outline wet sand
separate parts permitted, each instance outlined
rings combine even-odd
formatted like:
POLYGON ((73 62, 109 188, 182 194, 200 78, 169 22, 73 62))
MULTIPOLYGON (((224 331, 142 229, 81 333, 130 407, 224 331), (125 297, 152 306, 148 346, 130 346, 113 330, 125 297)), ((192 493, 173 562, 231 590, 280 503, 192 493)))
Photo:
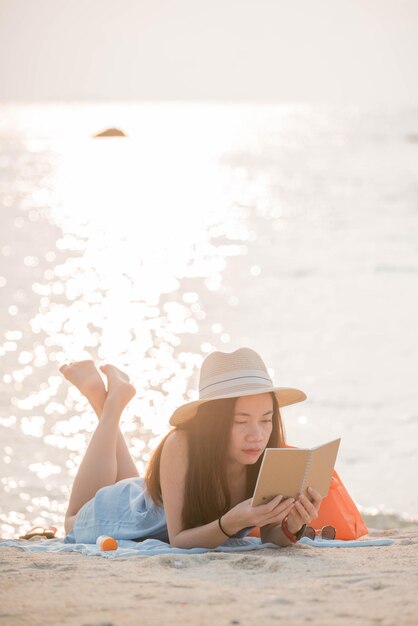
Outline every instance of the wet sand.
POLYGON ((234 625, 246 626, 282 623, 287 625, 312 624, 327 626, 343 624, 416 626, 418 622, 418 549, 418 527, 411 526, 400 529, 370 531, 370 537, 390 537, 396 541, 392 546, 351 549, 314 549, 304 546, 235 554, 215 553, 196 555, 167 555, 109 560, 77 554, 26 553, 15 548, 0 548, 0 624, 5 626, 60 625, 66 626, 186 625, 234 625))

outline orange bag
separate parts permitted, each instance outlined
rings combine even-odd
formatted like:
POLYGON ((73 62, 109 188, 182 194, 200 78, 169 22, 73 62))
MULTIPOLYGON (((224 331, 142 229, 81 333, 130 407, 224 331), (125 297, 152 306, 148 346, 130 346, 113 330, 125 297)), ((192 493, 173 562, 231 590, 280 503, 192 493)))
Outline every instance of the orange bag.
MULTIPOLYGON (((349 540, 356 539, 368 533, 368 530, 355 504, 351 498, 336 471, 334 469, 332 477, 329 491, 327 496, 322 499, 319 514, 309 525, 320 531, 323 526, 330 525, 336 529, 336 539, 349 540)), ((248 536, 260 536, 259 528, 255 528, 248 536)), ((286 445, 289 448, 294 447, 286 445)))
POLYGON ((334 526, 336 530, 336 539, 350 540, 355 539, 367 534, 368 530, 355 504, 350 496, 336 471, 334 470, 328 495, 322 500, 319 513, 316 519, 312 521, 310 525, 319 530, 326 525, 334 526))

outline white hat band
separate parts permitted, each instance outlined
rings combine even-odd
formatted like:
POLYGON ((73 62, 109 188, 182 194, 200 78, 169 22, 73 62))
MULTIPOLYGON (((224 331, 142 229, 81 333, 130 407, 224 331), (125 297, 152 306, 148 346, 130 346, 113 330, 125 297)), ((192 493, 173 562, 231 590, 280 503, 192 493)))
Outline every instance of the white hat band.
POLYGON ((265 371, 261 370, 237 370, 224 374, 209 378, 202 382, 205 384, 200 388, 199 393, 200 399, 206 399, 223 392, 227 393, 229 389, 240 387, 244 388, 248 386, 255 388, 272 388, 273 384, 265 371))

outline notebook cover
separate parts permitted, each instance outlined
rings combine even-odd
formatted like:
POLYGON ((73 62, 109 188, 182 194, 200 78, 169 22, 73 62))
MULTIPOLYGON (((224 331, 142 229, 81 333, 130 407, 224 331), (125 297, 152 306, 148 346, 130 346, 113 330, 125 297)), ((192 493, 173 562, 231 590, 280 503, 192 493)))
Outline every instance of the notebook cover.
POLYGON ((315 487, 323 495, 327 495, 340 441, 339 439, 311 449, 301 448, 267 448, 261 465, 252 501, 252 507, 267 503, 277 495, 282 494, 284 498, 291 497, 296 498, 301 491, 308 486, 315 487))
POLYGON ((323 497, 327 496, 336 459, 340 443, 340 438, 324 445, 313 448, 310 454, 310 461, 307 467, 303 488, 304 491, 310 486, 314 487, 323 497))

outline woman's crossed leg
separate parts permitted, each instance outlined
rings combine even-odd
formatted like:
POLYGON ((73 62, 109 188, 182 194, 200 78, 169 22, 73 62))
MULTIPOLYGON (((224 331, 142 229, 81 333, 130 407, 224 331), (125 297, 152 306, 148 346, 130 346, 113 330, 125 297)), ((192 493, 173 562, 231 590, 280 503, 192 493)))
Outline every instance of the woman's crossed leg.
POLYGON ((115 366, 107 365, 100 368, 107 377, 108 385, 107 393, 101 376, 92 361, 83 361, 64 366, 60 370, 67 379, 75 385, 88 400, 99 418, 99 422, 93 434, 74 480, 68 507, 65 518, 65 529, 66 533, 70 532, 74 523, 75 517, 82 506, 95 495, 100 488, 113 484, 125 478, 139 476, 138 472, 119 427, 119 421, 124 409, 135 394, 135 389, 129 381, 129 377, 115 366))

